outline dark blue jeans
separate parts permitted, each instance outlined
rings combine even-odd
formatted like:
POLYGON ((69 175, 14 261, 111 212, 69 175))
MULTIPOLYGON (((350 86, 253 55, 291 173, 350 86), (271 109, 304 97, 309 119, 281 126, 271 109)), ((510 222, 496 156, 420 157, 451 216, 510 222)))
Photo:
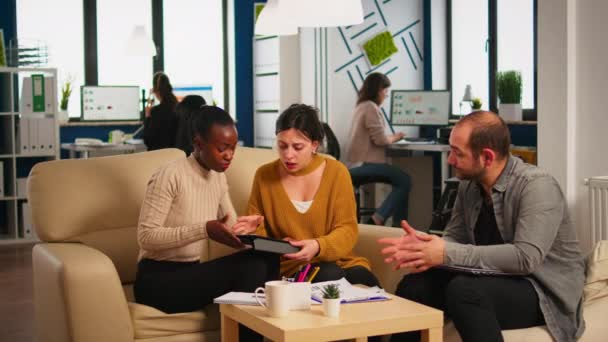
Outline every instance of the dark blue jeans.
POLYGON ((379 176, 383 176, 388 184, 392 185, 392 190, 374 214, 383 221, 392 216, 394 227, 400 227, 400 221, 408 218, 408 206, 409 194, 411 186, 410 176, 396 166, 378 163, 365 163, 361 166, 349 169, 352 178, 358 177, 379 176))

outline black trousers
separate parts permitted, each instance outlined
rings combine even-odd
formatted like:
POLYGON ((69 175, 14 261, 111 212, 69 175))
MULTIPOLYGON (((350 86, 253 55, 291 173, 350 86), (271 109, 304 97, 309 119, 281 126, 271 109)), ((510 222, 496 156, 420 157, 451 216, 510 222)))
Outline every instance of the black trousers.
POLYGON ((311 266, 319 266, 320 268, 313 281, 314 283, 341 279, 344 277, 352 284, 362 284, 370 287, 379 286, 379 282, 373 273, 366 268, 361 266, 356 266, 344 269, 341 268, 332 262, 322 262, 311 266))
MULTIPOLYGON (((406 275, 399 284, 396 292, 398 296, 442 310, 448 318, 452 319, 461 337, 464 342, 475 341, 504 341, 500 330, 526 328, 545 324, 539 305, 539 300, 532 284, 523 277, 507 277, 467 275, 438 269, 432 269, 422 273, 406 275)), ((420 341, 420 332, 411 332, 393 335, 391 341, 420 341)))
MULTIPOLYGON (((167 313, 189 312, 199 310, 212 302, 214 298, 231 291, 252 292, 259 286, 263 286, 266 281, 279 279, 279 258, 277 254, 263 253, 247 250, 203 263, 195 262, 182 262, 160 261, 144 259, 139 262, 134 289, 136 302, 154 307, 167 313)), ((261 337, 250 330, 241 326, 240 332, 241 340, 246 341, 262 341, 261 337)))

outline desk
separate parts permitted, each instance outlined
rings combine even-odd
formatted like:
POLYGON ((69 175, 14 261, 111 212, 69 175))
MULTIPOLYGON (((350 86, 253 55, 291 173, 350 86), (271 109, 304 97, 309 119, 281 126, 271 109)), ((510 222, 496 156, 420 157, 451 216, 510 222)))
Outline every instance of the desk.
POLYGON ((422 341, 431 342, 438 342, 442 341, 443 312, 390 294, 392 299, 388 301, 363 303, 343 304, 339 318, 329 318, 323 315, 321 305, 313 305, 310 311, 290 311, 286 317, 280 318, 269 317, 264 307, 240 305, 220 304, 222 342, 229 342, 238 341, 238 322, 246 326, 275 342, 304 341, 330 341, 354 339, 358 342, 367 341, 367 336, 386 335, 401 332, 421 330, 422 334, 422 341))
POLYGON ((81 158, 85 159, 89 158, 89 152, 105 152, 111 154, 119 154, 141 152, 148 150, 144 144, 127 144, 105 145, 100 146, 88 145, 77 145, 73 143, 61 143, 61 149, 68 150, 70 155, 69 157, 73 159, 77 157, 76 152, 80 153, 81 158))
POLYGON ((387 154, 394 154, 390 152, 411 151, 436 152, 441 153, 441 188, 443 192, 445 186, 445 182, 449 177, 449 166, 447 160, 450 149, 450 145, 432 143, 426 144, 407 144, 404 142, 400 142, 389 145, 387 150, 387 154))

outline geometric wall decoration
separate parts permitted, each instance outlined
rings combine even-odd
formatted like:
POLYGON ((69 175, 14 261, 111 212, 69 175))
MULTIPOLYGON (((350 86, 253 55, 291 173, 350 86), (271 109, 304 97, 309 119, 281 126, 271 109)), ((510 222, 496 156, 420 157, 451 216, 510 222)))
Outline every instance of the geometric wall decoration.
POLYGON ((368 60, 372 66, 378 65, 385 60, 398 51, 398 50, 390 33, 391 32, 385 31, 373 37, 369 40, 363 44, 363 49, 366 55, 368 60))

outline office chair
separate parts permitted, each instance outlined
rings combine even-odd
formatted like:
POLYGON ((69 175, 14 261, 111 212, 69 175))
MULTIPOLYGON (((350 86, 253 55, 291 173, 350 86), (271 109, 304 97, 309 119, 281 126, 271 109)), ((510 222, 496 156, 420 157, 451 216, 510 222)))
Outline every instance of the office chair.
MULTIPOLYGON (((361 202, 362 198, 361 194, 364 192, 364 186, 368 184, 381 183, 390 184, 390 179, 383 176, 368 176, 364 177, 356 176, 351 175, 355 196, 357 212, 357 221, 361 223, 362 218, 371 216, 376 210, 376 208, 370 207, 364 207, 361 202)), ((333 131, 327 123, 322 123, 326 138, 327 144, 324 149, 324 152, 332 156, 338 161, 340 157, 340 145, 333 131)))
POLYGON ((445 228, 451 217, 451 214, 458 191, 459 181, 457 178, 452 178, 445 180, 445 187, 435 209, 432 214, 432 221, 429 229, 429 233, 441 236, 443 235, 445 228))

